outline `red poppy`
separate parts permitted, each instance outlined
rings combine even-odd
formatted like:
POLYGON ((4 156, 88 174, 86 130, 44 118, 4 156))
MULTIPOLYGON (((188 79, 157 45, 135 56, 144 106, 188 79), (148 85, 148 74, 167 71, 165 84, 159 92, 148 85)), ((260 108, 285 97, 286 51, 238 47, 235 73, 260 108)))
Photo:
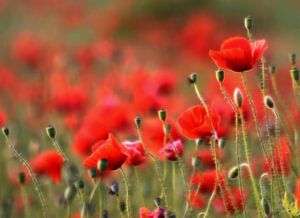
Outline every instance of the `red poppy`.
POLYGON ((4 125, 6 121, 6 115, 5 114, 1 109, 0 107, 0 127, 4 127, 2 126, 4 125))
MULTIPOLYGON (((215 162, 212 151, 210 148, 205 148, 198 151, 198 156, 202 165, 206 167, 213 167, 215 166, 215 162)), ((217 159, 220 159, 222 156, 221 150, 220 149, 216 149, 216 155, 217 159)))
MULTIPOLYGON (((243 208, 243 201, 241 192, 239 188, 235 188, 231 190, 231 193, 226 192, 225 195, 225 204, 224 206, 224 201, 222 197, 220 196, 215 197, 215 198, 213 201, 213 206, 217 214, 223 214, 227 211, 232 214, 235 212, 241 212, 243 208), (239 211, 235 211, 235 207, 237 210, 239 211)), ((243 192, 244 201, 246 201, 248 197, 248 194, 244 189, 243 192)))
POLYGON ((256 63, 261 57, 267 48, 268 47, 267 43, 264 39, 251 42, 247 39, 243 37, 233 37, 226 40, 222 43, 220 51, 214 51, 210 50, 209 55, 213 60, 218 67, 223 69, 227 69, 231 70, 235 72, 240 72, 247 71, 253 68, 256 63))
POLYGON ((109 171, 116 170, 121 167, 126 160, 127 159, 127 155, 122 151, 122 147, 116 139, 111 133, 106 141, 100 141, 94 145, 92 150, 93 150, 92 154, 84 160, 83 165, 88 169, 94 167, 96 168, 97 166, 98 161, 103 159, 107 160, 108 164, 106 171, 109 171))
POLYGON ((166 146, 163 148, 162 148, 160 152, 164 155, 166 159, 173 161, 177 160, 179 158, 177 157, 182 157, 183 153, 183 145, 181 140, 179 139, 177 140, 168 142, 166 146))
POLYGON ((193 209, 198 209, 202 208, 206 205, 206 201, 202 194, 203 193, 198 192, 198 193, 194 191, 191 191, 189 201, 190 204, 193 209))
MULTIPOLYGON (((287 139, 285 137, 281 137, 279 141, 280 144, 279 147, 280 150, 278 150, 278 146, 275 146, 274 151, 274 159, 275 165, 277 170, 280 174, 289 175, 289 174, 291 170, 291 153, 287 139)), ((272 157, 271 159, 270 157, 268 162, 266 161, 264 166, 266 171, 274 171, 273 163, 271 168, 269 167, 270 163, 272 163, 272 157)))
MULTIPOLYGON (((191 107, 181 114, 178 120, 180 126, 182 130, 183 135, 191 139, 197 139, 210 137, 213 133, 213 131, 211 127, 211 123, 209 117, 208 118, 205 108, 202 106, 199 105, 191 107)), ((211 120, 213 125, 214 129, 217 130, 219 123, 220 119, 218 115, 218 114, 211 110, 210 113, 211 120)))
POLYGON ((44 175, 49 177, 54 181, 52 182, 59 183, 61 180, 61 175, 63 163, 64 161, 62 156, 55 150, 48 150, 39 154, 30 161, 31 166, 34 172, 38 175, 44 175))
POLYGON ((147 208, 143 207, 141 208, 140 209, 140 218, 166 218, 167 216, 167 211, 163 208, 159 207, 154 210, 153 212, 147 208))
POLYGON ((132 141, 134 142, 128 141, 126 141, 122 143, 125 149, 124 154, 125 152, 128 156, 126 163, 134 166, 142 164, 146 159, 146 154, 143 146, 140 141, 132 141))
POLYGON ((200 191, 206 193, 208 192, 209 193, 213 191, 215 186, 217 177, 216 176, 216 170, 214 169, 210 170, 209 170, 202 172, 196 173, 191 179, 191 183, 197 187, 199 184, 200 186, 200 191))

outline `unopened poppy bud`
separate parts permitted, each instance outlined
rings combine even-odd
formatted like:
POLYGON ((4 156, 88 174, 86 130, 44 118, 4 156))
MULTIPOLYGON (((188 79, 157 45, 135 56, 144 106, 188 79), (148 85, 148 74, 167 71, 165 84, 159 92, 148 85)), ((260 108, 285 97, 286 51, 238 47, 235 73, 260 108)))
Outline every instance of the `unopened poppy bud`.
POLYGON ((192 160, 192 166, 196 169, 200 169, 201 167, 201 161, 199 157, 193 157, 192 160))
POLYGON ((160 207, 162 203, 162 199, 159 197, 157 197, 157 199, 156 197, 154 201, 157 207, 160 207))
POLYGON ((100 172, 101 173, 102 173, 107 169, 108 165, 108 161, 106 159, 102 159, 100 160, 99 160, 97 164, 97 168, 100 172))
POLYGON ((108 210, 104 210, 102 213, 102 218, 108 218, 109 217, 108 214, 109 214, 108 210))
POLYGON ((78 180, 75 184, 76 188, 80 190, 84 189, 85 185, 84 181, 82 180, 78 180))
POLYGON ((253 17, 249 15, 250 16, 245 17, 244 20, 244 25, 246 29, 247 31, 248 29, 248 31, 252 29, 254 25, 254 21, 253 17))
POLYGON ((222 149, 224 148, 226 144, 226 140, 222 138, 218 140, 218 146, 221 150, 222 149))
POLYGON ((9 129, 7 127, 3 127, 2 130, 3 134, 8 137, 9 135, 9 129))
POLYGON ((64 194, 64 198, 67 203, 69 203, 73 200, 76 195, 77 191, 76 187, 73 185, 68 186, 65 190, 64 194))
POLYGON ((18 176, 19 182, 21 185, 25 184, 26 180, 26 174, 23 172, 19 172, 18 176))
POLYGON ((293 80, 297 82, 298 80, 299 82, 299 70, 295 67, 294 66, 291 70, 291 75, 293 80))
POLYGON ((136 116, 134 120, 135 124, 137 129, 140 129, 141 128, 141 124, 142 120, 140 116, 136 116))
POLYGON ((276 72, 276 67, 273 65, 269 67, 269 71, 273 76, 276 72))
POLYGON ((271 207, 269 201, 267 200, 268 199, 263 197, 261 200, 261 205, 266 216, 267 216, 268 218, 271 213, 271 207))
POLYGON ((274 107, 274 103, 273 99, 269 96, 265 96, 264 101, 265 106, 269 108, 269 109, 273 109, 274 107))
POLYGON ((63 177, 65 181, 69 184, 73 184, 75 182, 79 179, 79 171, 76 165, 74 164, 69 164, 64 168, 63 169, 63 177))
POLYGON ((243 101, 243 97, 240 89, 238 88, 237 87, 234 91, 234 100, 236 105, 240 108, 242 107, 243 101))
POLYGON ((220 69, 216 70, 216 78, 219 83, 222 83, 224 79, 224 71, 220 69))
POLYGON ((46 132, 49 138, 50 138, 54 139, 56 135, 56 130, 52 125, 48 125, 46 128, 46 132))
POLYGON ((121 212, 125 212, 126 210, 126 203, 123 201, 121 201, 119 207, 120 205, 120 208, 121 212))
POLYGON ((205 139, 201 138, 199 139, 197 139, 196 142, 198 146, 199 146, 205 142, 205 139))
POLYGON ((119 192, 119 183, 115 181, 115 183, 114 181, 110 187, 109 194, 115 195, 118 196, 119 192))
POLYGON ((296 65, 296 54, 295 53, 291 53, 289 56, 289 58, 291 65, 294 65, 292 66, 296 65))
POLYGON ((239 168, 240 167, 236 166, 232 168, 231 168, 228 173, 228 178, 231 180, 233 180, 237 178, 239 174, 239 168))
POLYGON ((167 215, 167 218, 176 218, 176 215, 172 212, 169 211, 167 215))
POLYGON ((89 169, 89 173, 91 177, 91 178, 95 179, 97 176, 97 169, 94 167, 93 167, 89 169))
POLYGON ((188 78, 188 82, 191 84, 193 84, 197 82, 197 74, 195 73, 191 73, 193 74, 190 74, 188 78))
POLYGON ((158 115, 160 120, 164 122, 165 120, 166 122, 167 115, 166 110, 162 109, 158 111, 158 115))

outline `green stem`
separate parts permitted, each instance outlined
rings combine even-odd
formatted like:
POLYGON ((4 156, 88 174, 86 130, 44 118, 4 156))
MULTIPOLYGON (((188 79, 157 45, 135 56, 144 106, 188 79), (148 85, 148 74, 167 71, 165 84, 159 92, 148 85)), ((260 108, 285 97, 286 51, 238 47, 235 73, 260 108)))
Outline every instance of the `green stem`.
POLYGON ((15 148, 10 142, 8 136, 5 135, 5 138, 8 145, 10 149, 13 153, 16 158, 26 167, 32 179, 34 186, 40 200, 40 201, 42 208, 44 218, 47 218, 48 216, 47 209, 45 203, 45 199, 43 194, 40 188, 40 185, 30 165, 22 156, 15 148))
POLYGON ((130 218, 131 218, 131 205, 129 201, 130 201, 129 194, 129 187, 130 189, 127 176, 122 168, 120 168, 120 171, 122 175, 125 186, 126 192, 126 205, 127 217, 130 218))
POLYGON ((139 189, 140 195, 140 197, 144 206, 145 206, 145 200, 144 196, 143 189, 141 189, 142 185, 139 175, 138 171, 137 170, 135 166, 134 168, 134 173, 136 181, 138 185, 138 187, 140 190, 139 189))
POLYGON ((252 171, 252 165, 250 161, 249 148, 247 140, 247 136, 245 128, 245 123, 242 111, 239 111, 239 115, 241 120, 241 126, 244 146, 244 150, 246 159, 248 166, 248 170, 252 186, 254 198, 258 212, 258 215, 261 216, 261 211, 259 194, 257 188, 253 172, 252 171))
POLYGON ((21 187, 21 191, 22 197, 24 204, 24 211, 25 215, 24 217, 28 218, 30 217, 30 213, 28 201, 28 197, 27 192, 24 186, 22 184, 21 187))

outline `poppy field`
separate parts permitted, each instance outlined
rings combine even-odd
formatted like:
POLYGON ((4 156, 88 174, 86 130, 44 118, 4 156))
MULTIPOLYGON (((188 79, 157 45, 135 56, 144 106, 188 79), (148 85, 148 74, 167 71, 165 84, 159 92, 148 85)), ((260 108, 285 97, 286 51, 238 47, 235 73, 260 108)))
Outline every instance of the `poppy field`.
POLYGON ((187 1, 173 0, 64 0, 0 0, 0 218, 203 218, 224 217, 263 218, 300 217, 300 72, 298 66, 300 28, 298 10, 300 4, 295 1, 282 1, 196 0, 187 1))

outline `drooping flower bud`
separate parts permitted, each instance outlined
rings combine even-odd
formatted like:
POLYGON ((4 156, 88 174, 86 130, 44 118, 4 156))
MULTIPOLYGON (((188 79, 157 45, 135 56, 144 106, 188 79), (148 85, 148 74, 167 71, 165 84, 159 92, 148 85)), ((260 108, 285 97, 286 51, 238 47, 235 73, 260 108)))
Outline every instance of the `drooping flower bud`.
POLYGON ((236 105, 240 108, 242 107, 243 101, 243 96, 240 89, 238 88, 237 87, 234 91, 234 101, 236 105))
POLYGON ((109 214, 108 210, 103 210, 102 214, 102 218, 108 218, 109 217, 108 213, 109 214))
POLYGON ((276 71, 276 67, 273 65, 269 67, 269 72, 273 75, 275 75, 276 71))
POLYGON ((222 138, 221 137, 218 141, 218 146, 221 150, 222 149, 224 148, 226 144, 226 140, 222 138))
POLYGON ((140 129, 141 128, 141 124, 142 120, 140 116, 136 116, 134 120, 135 124, 137 129, 140 129))
POLYGON ((3 127, 2 130, 3 134, 8 137, 10 132, 9 131, 8 127, 3 127))
POLYGON ((273 109, 275 105, 274 106, 274 102, 273 99, 269 96, 265 96, 264 101, 265 106, 270 109, 273 109))
POLYGON ((26 175, 22 170, 20 173, 19 171, 18 177, 19 183, 22 185, 24 185, 26 181, 26 175))
POLYGON ((236 167, 231 168, 228 173, 228 177, 230 180, 234 180, 234 179, 238 178, 239 173, 239 169, 240 170, 238 166, 234 166, 236 167))
POLYGON ((299 72, 298 68, 294 67, 291 69, 291 75, 292 79, 296 82, 299 81, 299 72))
POLYGON ((159 207, 160 207, 162 203, 162 199, 160 197, 156 197, 158 198, 155 198, 154 202, 158 208, 159 207))
POLYGON ((115 181, 114 181, 110 187, 109 194, 118 196, 119 192, 119 183, 115 181))
POLYGON ((160 120, 164 122, 166 121, 167 115, 166 110, 162 109, 158 111, 158 115, 160 120))
POLYGON ((121 212, 125 212, 126 210, 126 203, 123 201, 121 201, 119 207, 120 205, 120 208, 121 212))
POLYGON ((106 159, 102 159, 100 160, 99 160, 97 164, 97 168, 100 172, 101 173, 102 173, 107 169, 108 165, 108 161, 106 159))
POLYGON ((76 187, 73 185, 68 186, 65 190, 64 194, 64 198, 67 203, 69 203, 73 200, 76 195, 77 191, 76 187))
POLYGON ((289 58, 291 65, 295 66, 296 64, 296 54, 295 53, 291 53, 290 55, 289 53, 289 58))
POLYGON ((268 218, 271 213, 271 207, 269 202, 267 198, 263 197, 261 200, 261 205, 266 216, 267 216, 268 218))
POLYGON ((244 20, 244 25, 246 29, 246 30, 250 31, 253 27, 254 25, 254 21, 253 17, 249 15, 250 16, 245 17, 244 20))
POLYGON ((83 180, 79 180, 75 183, 75 187, 80 190, 84 189, 85 185, 84 181, 83 180))
POLYGON ((195 73, 191 73, 188 78, 188 82, 191 84, 193 84, 197 82, 197 74, 195 73))
POLYGON ((46 132, 49 138, 54 139, 56 135, 56 130, 52 125, 48 125, 46 128, 46 132))
POLYGON ((95 179, 97 176, 97 169, 93 167, 89 169, 89 173, 91 177, 91 178, 95 179))
POLYGON ((224 71, 220 69, 216 70, 215 74, 216 72, 216 78, 219 83, 222 83, 224 79, 224 71))

